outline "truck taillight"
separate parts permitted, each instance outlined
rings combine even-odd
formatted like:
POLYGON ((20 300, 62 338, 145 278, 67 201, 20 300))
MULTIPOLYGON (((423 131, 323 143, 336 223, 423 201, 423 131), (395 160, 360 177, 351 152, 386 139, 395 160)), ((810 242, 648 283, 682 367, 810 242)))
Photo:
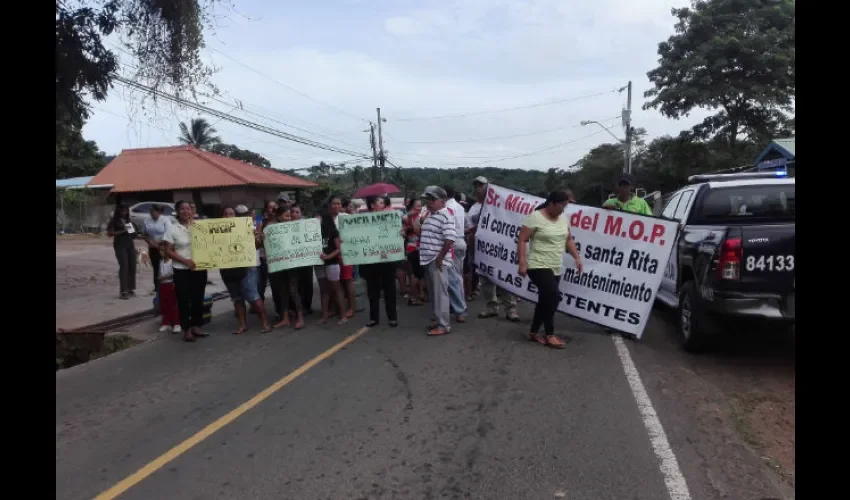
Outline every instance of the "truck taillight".
POLYGON ((726 239, 722 244, 717 268, 719 278, 725 280, 738 280, 740 277, 740 269, 743 255, 742 242, 741 238, 735 238, 731 239, 726 239))

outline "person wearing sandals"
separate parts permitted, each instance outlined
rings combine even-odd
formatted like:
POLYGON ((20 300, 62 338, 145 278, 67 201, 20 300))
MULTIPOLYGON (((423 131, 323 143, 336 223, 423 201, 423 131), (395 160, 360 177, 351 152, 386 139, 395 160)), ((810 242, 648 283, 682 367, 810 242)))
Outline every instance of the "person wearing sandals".
MULTIPOLYGON (((295 317, 295 323, 294 327, 298 330, 304 327, 303 307, 303 303, 299 293, 298 284, 298 273, 297 269, 287 269, 269 273, 269 278, 273 293, 279 299, 275 304, 278 309, 278 314, 282 319, 274 325, 274 328, 287 327, 291 325, 289 308, 294 307, 295 317)), ((277 223, 291 222, 291 209, 286 205, 280 205, 277 210, 277 223)))
POLYGON ((446 208, 454 220, 457 238, 452 247, 452 265, 449 269, 449 285, 450 311, 458 323, 465 323, 467 311, 466 297, 464 293, 463 266, 467 248, 464 236, 466 212, 457 200, 455 190, 449 186, 444 186, 443 190, 447 193, 446 208))
MULTIPOLYGON (((339 324, 345 324, 348 320, 345 313, 345 304, 340 279, 340 239, 334 216, 327 212, 320 215, 320 223, 322 239, 322 251, 320 258, 324 264, 314 268, 320 291, 322 308, 322 317, 320 324, 326 323, 330 318, 330 309, 334 302, 338 308, 340 317, 339 324)), ((335 197, 331 199, 331 205, 335 203, 339 207, 339 198, 335 197)))
MULTIPOLYGON (((261 333, 268 333, 271 329, 265 311, 264 305, 260 298, 257 284, 259 271, 257 266, 252 267, 224 269, 219 270, 222 279, 227 289, 234 307, 238 321, 238 327, 232 334, 239 335, 247 331, 247 315, 246 302, 253 307, 256 313, 260 318, 262 326, 261 333)), ((243 205, 239 205, 236 209, 229 207, 225 207, 222 212, 222 218, 249 216, 249 209, 243 205)))
MULTIPOLYGON (((517 322, 521 321, 517 313, 517 300, 515 296, 499 288, 494 282, 484 276, 478 275, 478 279, 481 287, 481 293, 486 301, 486 310, 479 313, 478 317, 483 319, 499 316, 500 295, 502 304, 505 310, 506 319, 513 322, 517 322)), ((474 235, 479 221, 487 189, 488 179, 482 176, 473 179, 473 189, 477 202, 471 206, 468 215, 470 220, 469 233, 474 235)))
POLYGON ((517 249, 519 264, 518 272, 520 276, 527 276, 538 291, 538 299, 535 309, 528 340, 552 347, 561 349, 565 347, 565 341, 554 333, 554 316, 560 300, 559 287, 563 254, 565 250, 574 258, 579 275, 583 270, 583 265, 570 233, 569 223, 564 213, 569 200, 569 194, 564 191, 552 191, 541 206, 526 218, 520 230, 517 249), (545 337, 539 334, 540 326, 544 327, 545 337))
POLYGON ((120 202, 116 207, 107 229, 108 236, 113 238, 113 247, 119 266, 119 277, 120 299, 125 300, 131 296, 135 296, 137 253, 134 243, 135 230, 130 220, 129 206, 120 202))
MULTIPOLYGON (((397 266, 396 262, 380 262, 371 264, 363 264, 359 266, 361 274, 366 281, 369 304, 369 320, 366 326, 371 327, 378 325, 380 321, 380 298, 383 291, 388 322, 391 327, 396 327, 398 323, 396 303, 397 297, 396 293, 395 272, 397 266)), ((385 207, 383 198, 376 196, 369 196, 365 199, 367 211, 374 212, 384 211, 385 207)))
POLYGON ((207 283, 207 270, 196 270, 196 266, 192 258, 190 227, 194 219, 194 214, 189 202, 181 200, 176 203, 175 208, 177 212, 177 223, 170 225, 163 238, 163 242, 167 244, 166 253, 173 260, 175 292, 177 297, 181 328, 184 334, 183 340, 187 342, 193 342, 199 337, 208 337, 206 333, 202 332, 205 288, 207 283))
POLYGON ((444 189, 437 186, 427 186, 422 196, 429 211, 421 225, 420 238, 420 264, 424 268, 432 311, 433 321, 429 326, 428 335, 437 336, 450 333, 451 329, 450 321, 449 276, 448 268, 452 265, 452 248, 455 241, 458 237, 454 218, 445 207, 447 195, 444 189))
POLYGON ((407 214, 403 217, 403 225, 406 237, 405 243, 405 247, 409 270, 409 277, 410 283, 408 297, 408 306, 422 306, 421 298, 422 294, 421 287, 421 282, 424 278, 424 273, 419 258, 419 237, 417 232, 420 226, 419 223, 422 213, 422 204, 421 200, 413 198, 408 201, 406 205, 407 214))

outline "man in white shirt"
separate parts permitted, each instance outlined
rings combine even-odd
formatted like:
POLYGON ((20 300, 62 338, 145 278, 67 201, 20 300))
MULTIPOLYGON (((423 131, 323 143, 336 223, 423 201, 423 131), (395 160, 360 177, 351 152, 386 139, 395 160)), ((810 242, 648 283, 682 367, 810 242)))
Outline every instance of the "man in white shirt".
POLYGON ((432 336, 444 335, 450 332, 450 320, 449 281, 448 268, 452 266, 452 248, 458 237, 454 218, 445 207, 447 195, 444 189, 437 186, 428 186, 422 195, 423 200, 427 206, 428 212, 421 225, 420 238, 420 263, 425 272, 427 282, 431 308, 434 321, 428 334, 432 336))
MULTIPOLYGON (((501 293, 501 297, 507 320, 518 323, 520 319, 516 311, 517 305, 517 300, 515 296, 503 290, 499 291, 497 285, 484 276, 479 276, 481 284, 482 294, 487 302, 486 306, 486 310, 479 314, 479 318, 489 318, 498 316, 499 300, 498 294, 501 293)), ((467 232, 474 235, 479 222, 481 213, 487 190, 488 179, 482 176, 473 179, 473 188, 477 201, 470 209, 469 214, 470 224, 467 229, 467 232)))
POLYGON ((464 322, 467 314, 467 306, 465 298, 463 283, 463 265, 466 257, 467 245, 464 237, 466 212, 462 205, 455 199, 455 190, 449 186, 444 186, 444 190, 447 195, 445 206, 454 219, 457 238, 453 247, 453 253, 452 266, 449 270, 449 292, 451 313, 459 323, 464 322))

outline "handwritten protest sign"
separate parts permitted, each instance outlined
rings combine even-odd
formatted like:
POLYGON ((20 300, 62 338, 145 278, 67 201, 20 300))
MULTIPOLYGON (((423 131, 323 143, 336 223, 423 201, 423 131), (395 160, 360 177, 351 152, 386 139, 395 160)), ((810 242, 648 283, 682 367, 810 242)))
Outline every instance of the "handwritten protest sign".
POLYGON ((232 218, 202 219, 193 221, 190 228, 192 252, 192 258, 198 270, 209 269, 222 269, 257 266, 257 259, 253 226, 251 219, 247 217, 232 218))
MULTIPOLYGON (((573 258, 564 252, 560 286, 561 298, 558 311, 640 337, 647 323, 677 231, 677 222, 619 211, 570 204, 562 216, 568 219, 571 233, 583 262, 583 273, 578 273, 573 258)), ((502 288, 519 297, 537 302, 537 291, 528 278, 518 275, 517 244, 519 232, 525 220, 544 200, 527 194, 490 184, 476 233, 475 250, 475 267, 478 274, 487 277, 502 288)))
POLYGON ((343 262, 347 265, 358 265, 397 261, 404 259, 404 243, 401 233, 401 215, 397 210, 380 211, 351 215, 340 215, 338 220, 343 262))
POLYGON ((318 257, 322 252, 322 237, 319 221, 311 219, 300 220, 273 224, 264 228, 264 245, 269 272, 271 273, 283 270, 307 266, 322 265, 323 261, 318 257))

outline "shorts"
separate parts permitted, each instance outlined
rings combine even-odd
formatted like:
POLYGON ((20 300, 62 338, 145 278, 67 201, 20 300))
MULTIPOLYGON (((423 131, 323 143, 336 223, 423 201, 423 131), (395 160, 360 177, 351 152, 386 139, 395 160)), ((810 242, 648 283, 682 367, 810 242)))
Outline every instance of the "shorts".
POLYGON ((328 265, 318 266, 314 266, 316 278, 320 280, 325 279, 333 282, 340 281, 340 264, 330 264, 328 265))
POLYGON ((259 271, 257 267, 246 268, 245 275, 239 280, 225 281, 224 283, 230 295, 231 300, 235 302, 240 301, 246 301, 252 303, 260 299, 258 288, 258 279, 259 271))
POLYGON ((354 270, 354 265, 340 265, 339 280, 353 280, 354 270))
POLYGON ((420 256, 418 250, 408 254, 408 263, 410 267, 411 274, 418 279, 424 279, 424 270, 420 262, 420 256))

